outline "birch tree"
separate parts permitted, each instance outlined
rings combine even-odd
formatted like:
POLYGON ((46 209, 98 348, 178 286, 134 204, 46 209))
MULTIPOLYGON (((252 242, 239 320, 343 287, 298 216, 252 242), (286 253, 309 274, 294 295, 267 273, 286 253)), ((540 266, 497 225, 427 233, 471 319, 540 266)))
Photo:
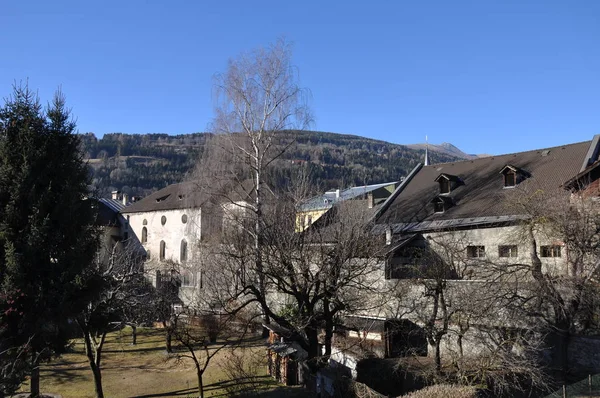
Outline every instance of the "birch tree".
MULTIPOLYGON (((227 166, 218 169, 227 173, 220 176, 235 184, 240 184, 248 178, 252 181, 247 192, 249 196, 248 205, 243 205, 253 216, 253 225, 245 231, 253 241, 252 263, 242 273, 253 273, 258 276, 257 286, 263 296, 265 283, 263 271, 264 221, 264 206, 266 175, 267 170, 281 155, 292 142, 280 142, 278 133, 284 130, 301 130, 307 127, 311 120, 310 111, 307 104, 308 92, 299 85, 299 77, 297 69, 293 66, 291 45, 283 40, 279 40, 268 47, 254 50, 229 61, 226 72, 215 76, 214 82, 215 106, 215 118, 212 129, 214 133, 225 137, 220 142, 222 152, 228 155, 221 159, 240 166, 236 171, 227 166)), ((265 323, 269 323, 269 316, 265 310, 265 323)))

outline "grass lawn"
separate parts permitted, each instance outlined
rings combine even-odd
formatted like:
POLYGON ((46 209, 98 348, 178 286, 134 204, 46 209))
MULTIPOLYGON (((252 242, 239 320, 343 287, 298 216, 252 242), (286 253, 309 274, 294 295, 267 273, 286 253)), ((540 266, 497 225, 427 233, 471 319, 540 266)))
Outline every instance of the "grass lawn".
MULTIPOLYGON (((180 397, 197 396, 197 382, 194 364, 190 359, 184 358, 180 360, 165 351, 163 330, 150 328, 138 330, 137 346, 131 345, 131 329, 126 329, 109 335, 105 344, 102 361, 102 379, 105 397, 180 397)), ((93 377, 87 361, 82 340, 78 339, 73 342, 72 352, 66 354, 50 363, 42 365, 40 373, 42 393, 60 394, 65 398, 76 398, 95 397, 93 377)), ((266 358, 264 341, 258 337, 253 337, 245 341, 243 348, 237 348, 238 352, 243 351, 243 356, 259 362, 255 369, 256 376, 253 381, 261 386, 261 397, 275 398, 279 397, 292 398, 309 396, 303 389, 280 386, 266 374, 266 358)), ((220 351, 210 364, 204 375, 205 397, 229 397, 228 386, 239 386, 252 380, 229 380, 224 368, 232 349, 228 348, 220 351)), ((28 391, 28 385, 24 384, 21 391, 28 391)))

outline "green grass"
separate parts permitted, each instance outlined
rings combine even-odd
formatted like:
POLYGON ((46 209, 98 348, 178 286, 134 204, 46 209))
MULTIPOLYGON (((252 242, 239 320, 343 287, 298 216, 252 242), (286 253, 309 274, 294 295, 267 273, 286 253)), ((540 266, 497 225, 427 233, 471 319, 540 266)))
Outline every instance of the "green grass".
MULTIPOLYGON (((197 382, 195 368, 192 361, 186 358, 180 359, 166 353, 164 342, 164 332, 160 329, 141 329, 138 333, 138 342, 136 346, 131 345, 131 329, 109 334, 103 351, 102 368, 102 379, 105 397, 180 397, 197 396, 197 382)), ((41 366, 41 392, 59 394, 66 398, 78 398, 95 397, 93 377, 87 360, 82 339, 73 341, 73 350, 52 362, 41 366)), ((263 340, 259 338, 252 338, 245 341, 243 355, 251 355, 255 358, 262 358, 263 363, 256 368, 254 381, 260 385, 262 396, 271 398, 282 397, 290 398, 307 396, 306 392, 299 388, 280 387, 266 373, 266 356, 263 340)), ((204 375, 205 397, 228 397, 228 386, 242 384, 251 380, 229 380, 223 366, 231 350, 227 348, 218 353, 213 359, 204 375)), ((21 390, 28 391, 28 385, 24 384, 21 390)))

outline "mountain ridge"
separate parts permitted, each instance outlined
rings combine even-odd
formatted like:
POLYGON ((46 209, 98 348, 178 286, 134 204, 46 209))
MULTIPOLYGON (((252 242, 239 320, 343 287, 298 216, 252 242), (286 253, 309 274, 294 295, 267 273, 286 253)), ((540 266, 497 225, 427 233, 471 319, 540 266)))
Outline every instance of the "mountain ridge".
MULTIPOLYGON (((279 133, 279 142, 294 144, 278 159, 271 176, 274 186, 283 188, 289 183, 296 169, 303 166, 308 167, 314 184, 324 189, 339 188, 395 181, 408 174, 416 165, 424 160, 424 149, 355 135, 316 131, 283 131, 279 133)), ((92 133, 81 134, 84 157, 88 162, 93 182, 100 195, 105 196, 113 190, 120 190, 134 196, 145 196, 170 184, 183 181, 193 170, 201 156, 210 133, 200 133, 173 135, 163 134, 138 134, 108 133, 99 138, 92 133)), ((440 163, 468 159, 467 155, 449 143, 447 149, 430 146, 429 154, 431 163, 440 163)))

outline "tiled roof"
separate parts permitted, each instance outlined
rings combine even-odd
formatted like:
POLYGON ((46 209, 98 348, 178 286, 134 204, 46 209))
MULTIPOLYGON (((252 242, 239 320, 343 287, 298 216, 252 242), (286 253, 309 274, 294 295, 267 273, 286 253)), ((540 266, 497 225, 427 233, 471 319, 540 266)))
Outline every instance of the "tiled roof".
POLYGON ((405 186, 399 188, 392 196, 377 219, 377 224, 392 224, 429 223, 434 226, 444 220, 466 219, 516 215, 517 211, 513 205, 517 196, 541 190, 545 195, 568 195, 562 185, 578 174, 584 164, 597 160, 588 158, 592 141, 588 141, 556 147, 450 163, 432 165, 422 167, 405 186), (452 199, 454 205, 447 209, 442 213, 434 213, 431 202, 440 192, 440 186, 435 180, 442 173, 457 176, 461 181, 446 196, 452 199), (507 165, 517 167, 527 173, 526 178, 513 188, 505 188, 501 170, 507 165))
MULTIPOLYGON (((254 182, 249 179, 242 181, 233 181, 216 183, 209 187, 206 186, 197 181, 189 181, 170 185, 124 208, 121 213, 130 213, 181 209, 198 208, 203 206, 209 202, 218 203, 228 202, 242 200, 248 200, 254 192, 254 182)), ((274 197, 275 195, 265 183, 262 191, 264 195, 274 197)))
POLYGON ((194 181, 175 184, 170 185, 128 206, 122 210, 122 213, 126 213, 143 212, 165 210, 170 210, 200 207, 208 198, 200 188, 194 181))

